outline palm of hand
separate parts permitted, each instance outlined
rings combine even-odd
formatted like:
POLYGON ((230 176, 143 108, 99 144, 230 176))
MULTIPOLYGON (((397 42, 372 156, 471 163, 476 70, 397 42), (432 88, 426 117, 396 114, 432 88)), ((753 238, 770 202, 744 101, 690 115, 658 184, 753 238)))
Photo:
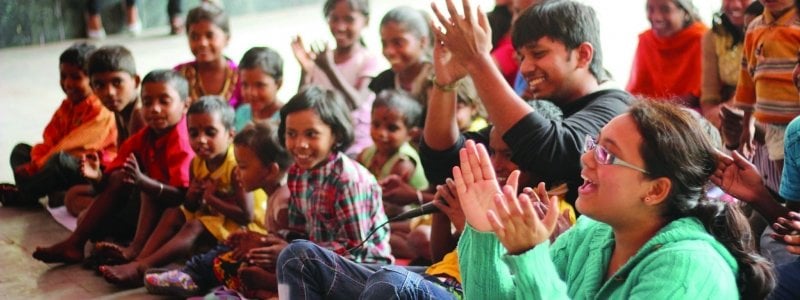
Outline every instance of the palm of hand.
POLYGON ((480 180, 469 184, 468 183, 465 191, 459 190, 458 195, 460 203, 466 222, 475 229, 481 231, 491 231, 492 229, 486 212, 496 210, 493 197, 498 194, 500 190, 496 180, 480 180))
POLYGON ((309 71, 314 65, 314 61, 313 57, 311 57, 310 53, 305 50, 305 47, 301 39, 298 37, 291 42, 291 47, 294 55, 296 59, 301 66, 304 70, 309 71))
POLYGON ((447 11, 449 14, 449 18, 444 15, 435 4, 432 4, 433 11, 440 23, 444 27, 444 31, 437 28, 437 34, 441 39, 446 47, 450 50, 458 61, 465 62, 471 61, 475 58, 491 51, 491 32, 486 15, 479 9, 474 12, 468 1, 462 2, 464 15, 458 13, 452 1, 447 1, 447 11))
POLYGON ((743 201, 750 202, 758 197, 755 187, 763 186, 761 177, 756 170, 748 168, 740 168, 736 164, 732 164, 724 169, 722 180, 719 184, 721 188, 729 194, 743 201))
POLYGON ((454 60, 451 53, 443 46, 437 45, 434 49, 434 65, 436 77, 441 83, 447 84, 460 79, 466 76, 467 72, 463 65, 454 60))
POLYGON ((328 49, 327 48, 322 49, 318 52, 315 52, 315 57, 313 60, 314 64, 319 67, 325 69, 330 69, 334 60, 333 56, 333 52, 328 49))

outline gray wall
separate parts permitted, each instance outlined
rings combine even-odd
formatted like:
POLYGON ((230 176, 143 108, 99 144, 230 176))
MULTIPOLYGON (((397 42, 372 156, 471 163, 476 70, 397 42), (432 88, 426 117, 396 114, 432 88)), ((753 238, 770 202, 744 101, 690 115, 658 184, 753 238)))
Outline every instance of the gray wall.
MULTIPOLYGON (((33 45, 85 37, 86 28, 84 18, 85 0, 0 0, 0 48, 28 45, 33 45)), ((283 8, 311 3, 321 2, 323 0, 219 0, 231 16, 283 8)), ((138 0, 139 16, 144 28, 168 26, 168 19, 166 8, 167 0, 138 0)), ((123 0, 98 0, 101 4, 101 17, 107 34, 113 34, 121 32, 125 23, 123 0)), ((190 9, 198 4, 201 0, 183 0, 183 16, 190 9)))

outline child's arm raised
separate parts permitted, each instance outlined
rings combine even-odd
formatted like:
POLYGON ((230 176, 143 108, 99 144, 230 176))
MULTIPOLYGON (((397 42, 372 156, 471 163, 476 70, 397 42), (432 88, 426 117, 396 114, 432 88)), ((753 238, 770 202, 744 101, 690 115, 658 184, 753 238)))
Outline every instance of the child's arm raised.
POLYGON ((312 45, 312 50, 315 57, 314 62, 325 74, 331 83, 342 95, 350 110, 354 110, 360 107, 366 99, 369 91, 368 86, 371 80, 371 77, 363 77, 359 78, 356 87, 345 81, 344 77, 335 65, 332 50, 326 45, 312 45))
POLYGON ((299 83, 298 90, 302 89, 306 85, 310 82, 309 74, 315 67, 314 62, 314 58, 310 52, 306 51, 305 46, 301 37, 298 35, 293 38, 291 45, 292 51, 301 68, 301 75, 299 83))
POLYGON ((204 193, 202 197, 206 204, 213 208, 220 213, 241 225, 246 225, 253 220, 254 201, 252 193, 247 193, 244 189, 236 173, 236 168, 230 173, 231 183, 232 195, 226 198, 221 198, 216 195, 217 182, 210 180, 205 181, 204 193))

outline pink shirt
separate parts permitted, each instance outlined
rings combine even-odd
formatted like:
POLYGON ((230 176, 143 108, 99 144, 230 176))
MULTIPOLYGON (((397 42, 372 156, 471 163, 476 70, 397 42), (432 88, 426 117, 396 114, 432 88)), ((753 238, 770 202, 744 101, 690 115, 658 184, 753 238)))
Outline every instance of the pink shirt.
MULTIPOLYGON (((378 62, 378 57, 363 47, 357 52, 347 61, 335 65, 345 81, 356 87, 363 85, 362 80, 365 78, 373 78, 379 73, 378 62)), ((355 138, 353 144, 345 151, 347 155, 354 157, 365 148, 371 146, 373 142, 370 136, 371 113, 372 105, 375 95, 370 91, 369 98, 364 101, 360 107, 351 112, 355 138)), ((315 68, 310 75, 310 83, 330 89, 336 89, 331 82, 321 69, 315 68)))

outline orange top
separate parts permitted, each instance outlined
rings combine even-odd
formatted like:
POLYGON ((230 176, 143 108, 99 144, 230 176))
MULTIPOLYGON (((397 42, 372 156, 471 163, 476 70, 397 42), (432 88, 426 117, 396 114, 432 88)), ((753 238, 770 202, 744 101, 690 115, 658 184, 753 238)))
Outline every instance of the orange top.
POLYGON ((31 151, 31 162, 29 171, 36 172, 49 158, 52 154, 62 151, 79 158, 82 154, 100 151, 103 161, 112 161, 116 155, 116 149, 117 129, 114 114, 103 106, 99 98, 92 94, 85 99, 77 103, 64 99, 43 132, 43 142, 34 146, 31 151))
POLYGON ((699 99, 701 86, 702 37, 708 29, 702 22, 696 22, 671 37, 659 37, 655 35, 652 29, 646 31, 639 35, 639 42, 633 62, 629 81, 626 89, 632 94, 660 100, 665 100, 675 97, 681 97, 692 96, 699 99))

